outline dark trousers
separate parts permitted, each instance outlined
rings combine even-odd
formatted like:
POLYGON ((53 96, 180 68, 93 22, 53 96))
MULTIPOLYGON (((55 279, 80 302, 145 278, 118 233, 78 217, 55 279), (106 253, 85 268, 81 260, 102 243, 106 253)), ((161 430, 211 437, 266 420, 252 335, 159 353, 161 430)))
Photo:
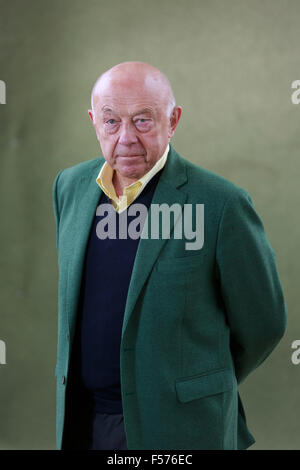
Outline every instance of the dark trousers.
POLYGON ((124 426, 124 420, 122 414, 111 414, 103 413, 105 414, 95 413, 93 419, 93 425, 92 438, 90 444, 90 450, 128 450, 127 445, 124 426))

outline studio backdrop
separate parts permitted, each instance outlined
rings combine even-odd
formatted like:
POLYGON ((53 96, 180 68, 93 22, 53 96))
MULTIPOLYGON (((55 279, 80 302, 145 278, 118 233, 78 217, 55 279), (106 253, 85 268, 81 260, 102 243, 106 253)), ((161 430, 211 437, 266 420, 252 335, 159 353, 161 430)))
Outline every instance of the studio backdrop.
POLYGON ((0 0, 0 188, 1 220, 0 401, 0 449, 55 449, 55 374, 57 335, 57 291, 58 273, 55 240, 55 226, 52 202, 52 184, 58 171, 102 154, 88 115, 91 89, 96 79, 103 71, 123 61, 136 60, 150 63, 164 72, 171 81, 177 104, 183 107, 182 116, 171 143, 182 157, 223 176, 248 191, 263 222, 267 236, 276 254, 279 273, 288 309, 288 327, 283 339, 273 353, 239 388, 246 410, 248 425, 257 442, 250 449, 299 449, 300 383, 300 366, 296 352, 297 342, 300 338, 299 302, 298 298, 300 263, 298 244, 300 237, 299 207, 300 143, 300 92, 298 99, 300 22, 300 2, 276 0, 114 0, 110 2, 99 0, 0 0))

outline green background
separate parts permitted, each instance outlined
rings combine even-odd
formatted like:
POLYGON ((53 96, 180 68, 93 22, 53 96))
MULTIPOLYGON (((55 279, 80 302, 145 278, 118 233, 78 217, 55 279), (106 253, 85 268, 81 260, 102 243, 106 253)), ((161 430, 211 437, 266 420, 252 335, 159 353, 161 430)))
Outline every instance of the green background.
POLYGON ((59 170, 101 154, 87 111, 90 106, 90 93, 95 80, 105 70, 122 61, 135 60, 149 62, 167 74, 173 87, 177 103, 183 106, 182 116, 171 142, 176 150, 186 158, 227 178, 248 190, 263 221, 267 235, 275 251, 289 314, 288 329, 282 341, 265 363, 250 375, 240 388, 249 426, 257 441, 250 449, 300 449, 300 401, 300 367, 291 363, 291 342, 300 338, 298 298, 299 288, 299 191, 300 107, 291 103, 291 82, 299 78, 300 0, 281 1, 277 0, 125 0, 98 1, 88 0, 0 0, 0 79, 5 81, 7 89, 6 104, 0 106, 1 295, 0 338, 6 342, 7 364, 0 366, 0 449, 55 449, 55 379, 57 320, 57 269, 54 220, 51 191, 54 178, 59 170))

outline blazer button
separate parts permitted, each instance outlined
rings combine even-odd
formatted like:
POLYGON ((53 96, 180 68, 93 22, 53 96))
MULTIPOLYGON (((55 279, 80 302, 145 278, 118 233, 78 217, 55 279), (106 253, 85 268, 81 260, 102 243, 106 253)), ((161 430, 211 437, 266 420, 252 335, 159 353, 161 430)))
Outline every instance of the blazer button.
POLYGON ((62 384, 65 384, 65 376, 62 376, 62 384))

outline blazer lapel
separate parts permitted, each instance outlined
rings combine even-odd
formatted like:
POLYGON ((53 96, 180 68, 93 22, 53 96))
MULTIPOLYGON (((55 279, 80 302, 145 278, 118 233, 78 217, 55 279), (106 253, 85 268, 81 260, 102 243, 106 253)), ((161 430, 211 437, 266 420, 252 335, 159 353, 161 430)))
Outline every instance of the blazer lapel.
MULTIPOLYGON (((138 249, 136 255, 129 287, 124 315, 122 330, 122 336, 123 338, 131 314, 149 274, 164 245, 167 241, 167 238, 151 239, 148 233, 149 238, 141 238, 139 242, 138 249)), ((166 164, 158 182, 151 204, 158 204, 166 203, 170 206, 175 203, 179 204, 183 207, 187 197, 187 194, 177 189, 187 181, 186 168, 184 164, 170 144, 170 150, 166 164)), ((151 218, 152 211, 150 206, 147 217, 143 228, 147 227, 148 218, 151 218)), ((170 234, 174 225, 173 217, 171 217, 170 234)))

